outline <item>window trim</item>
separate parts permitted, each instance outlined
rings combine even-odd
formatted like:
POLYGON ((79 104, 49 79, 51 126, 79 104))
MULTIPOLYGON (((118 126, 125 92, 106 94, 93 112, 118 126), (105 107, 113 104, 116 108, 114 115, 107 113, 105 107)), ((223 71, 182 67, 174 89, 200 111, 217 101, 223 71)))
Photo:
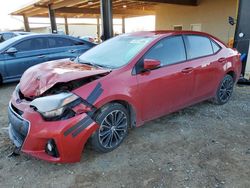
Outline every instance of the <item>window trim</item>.
POLYGON ((210 37, 208 36, 196 34, 183 34, 184 41, 186 45, 187 54, 188 56, 188 45, 187 38, 185 37, 190 36, 198 36, 203 37, 209 39, 213 53, 211 54, 197 57, 188 59, 187 57, 187 61, 197 60, 198 59, 212 56, 218 54, 222 49, 222 47, 210 37), (215 53, 214 52, 211 41, 212 41, 221 49, 215 53))
MULTIPOLYGON (((168 36, 163 38, 158 41, 144 53, 142 57, 137 61, 133 69, 132 70, 132 75, 136 75, 142 73, 142 70, 140 70, 140 66, 139 66, 142 62, 145 57, 152 49, 156 45, 163 40, 175 37, 181 37, 182 39, 185 51, 186 59, 182 61, 177 62, 170 64, 162 65, 157 69, 159 69, 175 65, 187 62, 188 61, 187 56, 187 48, 185 43, 183 34, 178 34, 176 35, 168 36)), ((155 70, 150 70, 153 71, 155 70)))
POLYGON ((210 40, 212 47, 214 55, 219 53, 222 49, 222 47, 215 41, 211 38, 210 39, 210 40), (212 44, 213 42, 219 49, 219 50, 215 52, 212 44))

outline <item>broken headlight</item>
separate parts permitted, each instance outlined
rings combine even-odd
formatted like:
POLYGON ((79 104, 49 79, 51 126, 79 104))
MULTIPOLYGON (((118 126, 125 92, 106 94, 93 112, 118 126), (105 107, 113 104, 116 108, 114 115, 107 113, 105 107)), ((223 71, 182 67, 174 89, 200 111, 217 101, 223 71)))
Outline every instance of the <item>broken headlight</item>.
POLYGON ((64 111, 64 107, 62 107, 62 108, 50 111, 46 112, 39 112, 44 116, 42 117, 48 118, 57 117, 62 115, 64 111))
POLYGON ((67 112, 65 115, 66 116, 71 113, 73 113, 69 108, 74 106, 80 103, 81 102, 80 98, 76 95, 72 93, 64 92, 66 93, 62 93, 54 95, 42 97, 36 99, 31 102, 30 105, 32 107, 42 115, 45 119, 58 120, 58 117, 64 116, 64 113, 67 112), (50 119, 53 118, 55 119, 50 119))

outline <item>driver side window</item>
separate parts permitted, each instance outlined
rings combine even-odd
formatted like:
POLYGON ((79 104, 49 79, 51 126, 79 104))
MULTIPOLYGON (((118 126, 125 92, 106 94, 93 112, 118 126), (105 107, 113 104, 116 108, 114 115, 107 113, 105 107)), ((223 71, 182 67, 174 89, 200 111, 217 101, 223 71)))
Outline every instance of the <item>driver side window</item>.
POLYGON ((144 59, 153 59, 158 60, 161 62, 161 66, 169 65, 184 61, 186 61, 186 53, 184 44, 182 36, 177 36, 173 37, 169 37, 164 39, 160 41, 152 48, 150 50, 145 56, 144 59))
POLYGON ((46 49, 47 47, 47 39, 45 38, 34 38, 32 39, 28 39, 19 43, 18 44, 14 46, 19 52, 23 52, 27 51, 38 50, 46 49))

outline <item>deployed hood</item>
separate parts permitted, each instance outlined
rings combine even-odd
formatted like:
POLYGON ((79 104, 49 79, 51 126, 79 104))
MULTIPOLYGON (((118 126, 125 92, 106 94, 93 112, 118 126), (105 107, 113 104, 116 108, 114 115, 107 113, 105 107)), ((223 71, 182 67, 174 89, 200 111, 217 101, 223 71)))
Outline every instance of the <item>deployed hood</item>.
POLYGON ((20 90, 25 97, 33 98, 41 95, 48 90, 58 83, 65 83, 83 78, 87 78, 95 75, 104 74, 110 72, 110 69, 105 69, 93 67, 88 65, 80 64, 73 62, 68 59, 53 61, 37 65, 27 70, 23 75, 20 81, 20 90))

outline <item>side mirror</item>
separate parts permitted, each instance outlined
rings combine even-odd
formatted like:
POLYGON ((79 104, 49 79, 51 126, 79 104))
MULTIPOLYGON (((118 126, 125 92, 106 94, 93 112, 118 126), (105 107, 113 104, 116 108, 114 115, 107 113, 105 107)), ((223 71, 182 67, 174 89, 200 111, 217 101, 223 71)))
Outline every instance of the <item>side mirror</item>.
POLYGON ((8 54, 12 55, 18 52, 18 50, 16 48, 12 47, 10 48, 5 52, 8 54))
POLYGON ((152 70, 160 67, 161 63, 159 60, 151 59, 146 59, 145 58, 144 63, 143 67, 144 65, 144 70, 152 70))

